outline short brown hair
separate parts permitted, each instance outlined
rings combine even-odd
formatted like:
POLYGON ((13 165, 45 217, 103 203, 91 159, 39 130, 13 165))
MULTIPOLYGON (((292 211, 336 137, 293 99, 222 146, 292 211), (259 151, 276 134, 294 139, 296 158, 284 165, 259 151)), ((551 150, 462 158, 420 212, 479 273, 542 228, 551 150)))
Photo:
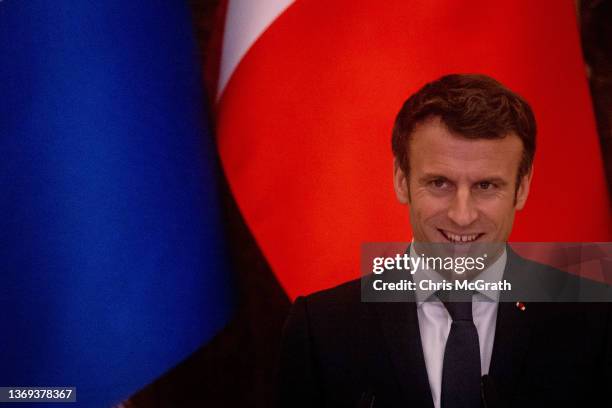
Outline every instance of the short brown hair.
POLYGON ((532 109, 522 97, 510 90, 494 79, 485 75, 469 74, 450 74, 427 84, 406 100, 396 118, 392 135, 392 149, 400 167, 407 176, 409 172, 409 139, 417 124, 421 123, 431 117, 438 117, 450 131, 467 138, 484 139, 502 138, 511 133, 515 133, 523 142, 523 152, 518 171, 517 186, 523 176, 527 175, 530 170, 535 153, 536 143, 536 123, 532 109))

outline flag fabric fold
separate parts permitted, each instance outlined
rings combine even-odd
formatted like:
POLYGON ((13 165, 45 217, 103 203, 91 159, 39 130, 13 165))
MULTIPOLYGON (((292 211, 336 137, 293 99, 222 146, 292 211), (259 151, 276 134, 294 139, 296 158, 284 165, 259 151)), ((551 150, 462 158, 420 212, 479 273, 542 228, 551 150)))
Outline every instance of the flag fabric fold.
POLYGON ((526 209, 518 214, 511 241, 610 241, 612 228, 609 200, 581 52, 573 1, 427 1, 294 1, 261 1, 265 12, 255 13, 241 2, 230 0, 225 32, 223 51, 217 115, 217 136, 223 166, 238 205, 278 279, 291 297, 328 287, 359 276, 359 253, 361 242, 409 241, 411 233, 406 209, 396 202, 392 184, 392 158, 390 140, 393 120, 403 101, 427 82, 449 73, 481 73, 490 75, 524 96, 533 105, 539 128, 534 180, 526 209), (267 15, 271 21, 241 24, 250 10, 253 22, 267 15))
POLYGON ((2 262, 2 283, 0 287, 0 362, 0 386, 77 386, 77 406, 104 407, 115 405, 180 362, 211 338, 228 320, 232 303, 216 187, 218 179, 217 153, 206 122, 201 73, 189 13, 185 4, 147 1, 61 2, 7 0, 0 3, 0 153, 0 258, 2 262))

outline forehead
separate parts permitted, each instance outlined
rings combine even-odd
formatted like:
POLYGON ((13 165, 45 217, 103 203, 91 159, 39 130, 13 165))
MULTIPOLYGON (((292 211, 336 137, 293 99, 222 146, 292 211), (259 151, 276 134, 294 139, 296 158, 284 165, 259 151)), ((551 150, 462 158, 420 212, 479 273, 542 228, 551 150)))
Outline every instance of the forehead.
POLYGON ((523 147, 520 138, 514 134, 510 134, 502 138, 490 139, 470 139, 450 132, 444 124, 437 118, 432 118, 418 125, 412 133, 409 144, 410 174, 436 174, 451 178, 467 177, 472 178, 495 177, 511 180, 516 177, 522 154, 523 147))

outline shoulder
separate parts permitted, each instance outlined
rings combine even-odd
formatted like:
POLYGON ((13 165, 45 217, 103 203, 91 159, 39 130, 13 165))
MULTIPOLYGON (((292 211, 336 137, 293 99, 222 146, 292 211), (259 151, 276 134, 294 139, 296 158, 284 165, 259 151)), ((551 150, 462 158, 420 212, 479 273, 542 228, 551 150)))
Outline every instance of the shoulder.
POLYGON ((292 309, 292 314, 297 313, 302 313, 307 316, 309 320, 321 323, 327 321, 331 321, 336 324, 343 323, 362 312, 364 305, 361 301, 361 279, 356 279, 344 283, 337 286, 316 292, 305 296, 301 296, 297 298, 292 309))
POLYGON ((552 266, 533 261, 522 257, 509 248, 508 255, 508 262, 504 276, 511 281, 513 286, 512 295, 525 301, 550 302, 583 303, 603 302, 608 303, 612 301, 612 288, 607 284, 561 270, 552 266))

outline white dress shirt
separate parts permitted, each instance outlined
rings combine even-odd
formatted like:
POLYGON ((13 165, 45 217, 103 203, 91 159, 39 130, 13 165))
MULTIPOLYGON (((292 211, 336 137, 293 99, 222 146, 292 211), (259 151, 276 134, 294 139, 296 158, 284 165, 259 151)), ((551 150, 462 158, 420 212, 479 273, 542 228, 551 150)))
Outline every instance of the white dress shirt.
MULTIPOLYGON (((419 289, 419 281, 425 279, 440 283, 443 279, 436 271, 417 269, 413 277, 416 284, 417 311, 422 347, 432 396, 435 408, 440 408, 441 400, 441 389, 444 353, 447 339, 450 331, 452 320, 443 303, 438 300, 427 300, 434 295, 435 291, 424 291, 419 289)), ((484 291, 474 294, 472 305, 473 317, 479 339, 481 370, 481 375, 488 374, 494 340, 499 296, 499 291, 484 291)), ((478 275, 478 279, 483 279, 487 282, 496 282, 502 279, 507 257, 505 249, 501 256, 485 270, 478 275)), ((412 245, 409 253, 411 257, 417 257, 412 245)))

